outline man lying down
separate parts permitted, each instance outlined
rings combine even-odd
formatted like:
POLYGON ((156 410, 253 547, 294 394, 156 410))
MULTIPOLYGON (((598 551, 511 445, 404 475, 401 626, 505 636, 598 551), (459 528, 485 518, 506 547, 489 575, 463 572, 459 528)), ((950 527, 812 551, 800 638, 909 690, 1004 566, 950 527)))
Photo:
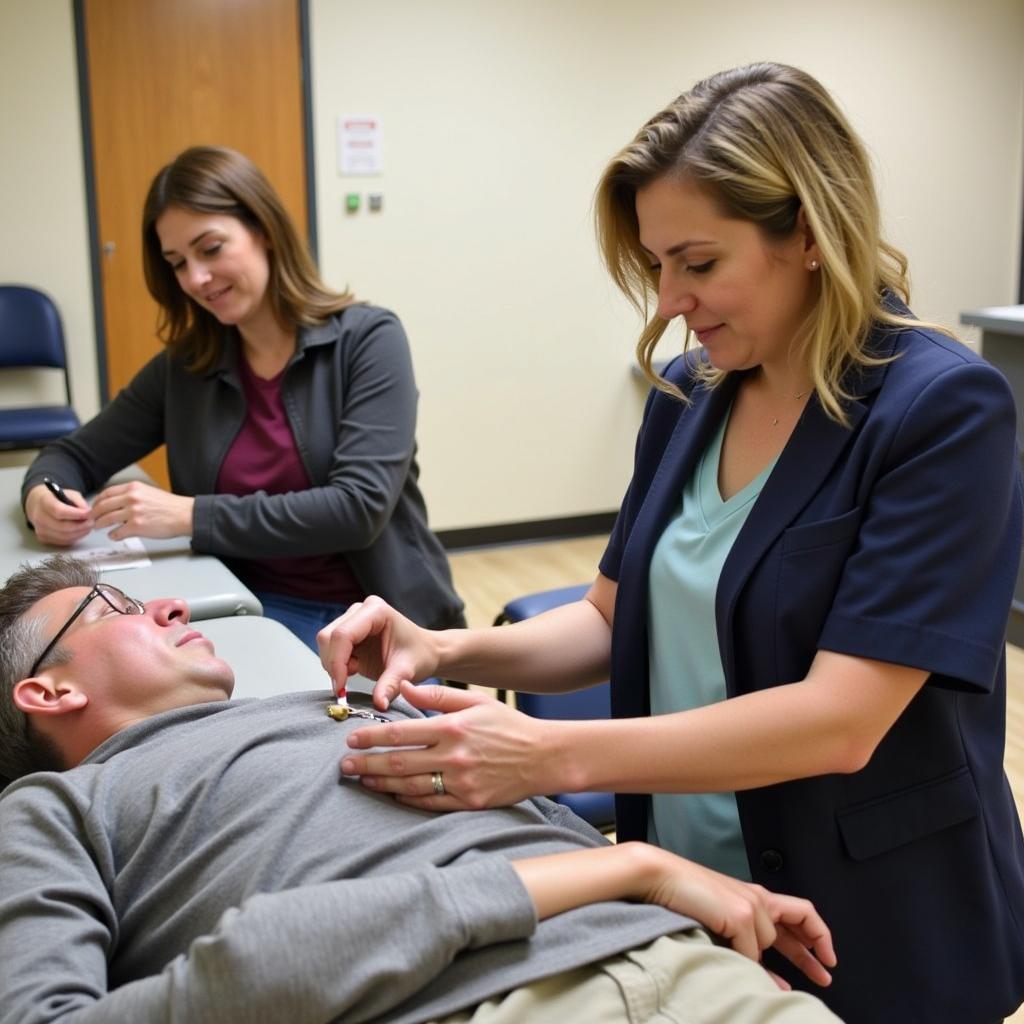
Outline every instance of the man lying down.
MULTIPOLYGON (((191 625, 185 603, 170 599, 140 603, 101 583, 83 563, 60 556, 17 572, 0 592, 0 775, 11 781, 0 798, 0 1021, 204 1022, 451 1021, 641 1021, 649 1018, 726 1022, 837 1020, 809 994, 782 991, 754 958, 772 943, 822 985, 834 960, 828 930, 809 903, 737 882, 644 844, 609 845, 578 818, 544 799, 486 812, 437 815, 403 806, 338 774, 345 733, 362 720, 334 721, 325 714, 329 691, 261 700, 231 701, 233 671, 191 625), (734 947, 714 944, 695 918, 734 947)), ((398 701, 387 716, 419 714, 398 701)))

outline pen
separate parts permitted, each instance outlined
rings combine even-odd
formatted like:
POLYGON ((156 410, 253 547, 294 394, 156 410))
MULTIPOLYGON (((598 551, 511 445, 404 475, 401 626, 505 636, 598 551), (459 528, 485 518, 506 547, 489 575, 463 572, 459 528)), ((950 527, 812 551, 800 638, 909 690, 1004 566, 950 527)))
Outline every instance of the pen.
POLYGON ((65 493, 60 484, 48 477, 44 477, 43 482, 44 486, 60 501, 65 504, 72 507, 77 507, 74 501, 65 493))

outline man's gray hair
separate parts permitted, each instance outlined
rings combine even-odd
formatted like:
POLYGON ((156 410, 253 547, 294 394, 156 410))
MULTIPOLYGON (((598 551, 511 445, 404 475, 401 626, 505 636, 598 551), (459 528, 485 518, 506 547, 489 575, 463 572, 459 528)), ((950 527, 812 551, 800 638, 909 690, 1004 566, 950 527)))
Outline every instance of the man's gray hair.
MULTIPOLYGON (((99 578, 98 572, 90 565, 67 555, 55 555, 36 565, 22 565, 0 590, 0 790, 13 780, 33 771, 60 768, 60 756, 53 746, 31 728, 28 717, 14 705, 13 692, 15 684, 28 676, 34 661, 45 646, 44 623, 39 617, 25 618, 27 612, 40 600, 63 589, 94 586, 99 578)), ((63 656, 59 648, 54 652, 58 659, 63 656)))

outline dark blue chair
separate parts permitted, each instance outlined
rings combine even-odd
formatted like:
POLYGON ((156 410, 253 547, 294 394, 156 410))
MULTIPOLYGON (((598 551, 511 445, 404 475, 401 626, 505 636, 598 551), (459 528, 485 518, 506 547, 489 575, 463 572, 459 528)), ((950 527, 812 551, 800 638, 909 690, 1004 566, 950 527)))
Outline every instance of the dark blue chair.
POLYGON ((0 370, 56 368, 62 371, 67 401, 65 405, 32 406, 0 409, 0 450, 40 448, 76 429, 81 424, 72 407, 63 332, 60 316, 52 300, 42 292, 26 286, 2 285, 0 289, 0 370))
MULTIPOLYGON (((560 693, 540 694, 515 692, 516 708, 529 716, 550 720, 577 720, 606 719, 610 717, 610 684, 603 683, 583 690, 560 693)), ((589 588, 587 584, 536 592, 509 602, 495 620, 495 625, 520 621, 556 607, 582 599, 589 588)), ((553 794, 551 798, 568 807, 600 831, 612 831, 615 827, 614 795, 610 793, 576 793, 553 794)))

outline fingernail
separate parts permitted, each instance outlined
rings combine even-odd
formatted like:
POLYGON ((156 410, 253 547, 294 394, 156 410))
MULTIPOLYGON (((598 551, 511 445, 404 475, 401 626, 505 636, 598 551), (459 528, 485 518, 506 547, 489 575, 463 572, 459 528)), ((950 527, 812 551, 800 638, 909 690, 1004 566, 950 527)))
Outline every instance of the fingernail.
POLYGON ((361 784, 365 787, 371 789, 377 789, 377 783, 375 779, 371 777, 363 777, 361 780, 361 784))
POLYGON ((356 774, 355 761, 349 758, 344 758, 341 763, 341 770, 343 774, 350 775, 356 774))
POLYGON ((360 748, 362 744, 361 736, 357 733, 352 733, 347 738, 347 744, 353 748, 360 748))

